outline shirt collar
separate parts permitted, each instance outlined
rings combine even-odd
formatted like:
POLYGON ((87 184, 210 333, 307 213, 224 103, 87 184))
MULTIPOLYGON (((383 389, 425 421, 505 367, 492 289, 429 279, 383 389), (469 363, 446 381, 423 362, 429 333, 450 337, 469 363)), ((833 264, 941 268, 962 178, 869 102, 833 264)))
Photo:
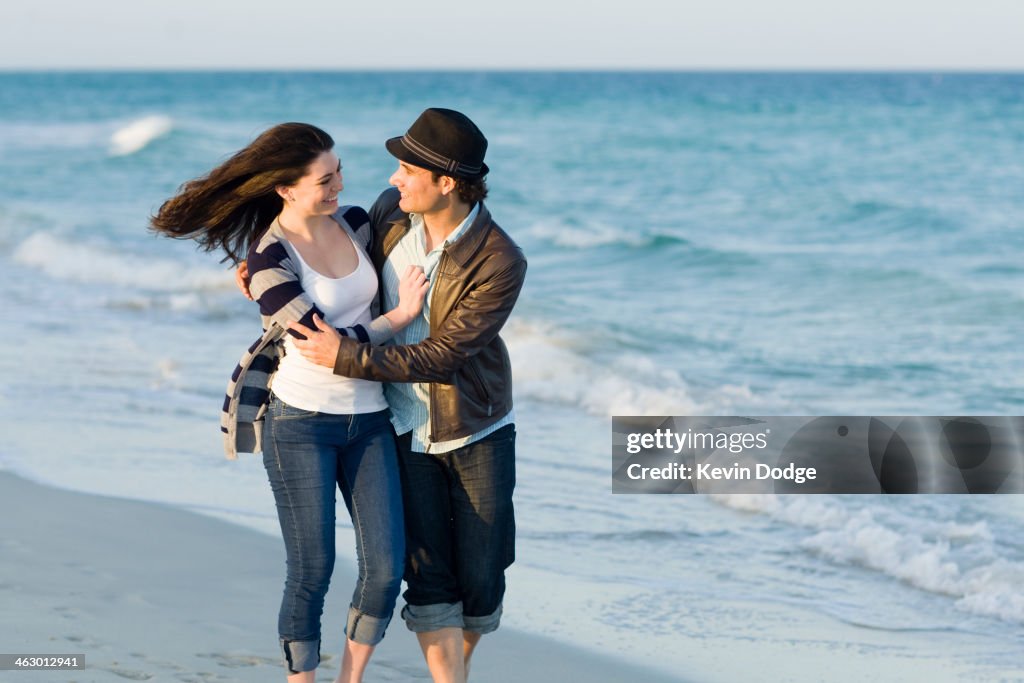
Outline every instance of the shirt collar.
MULTIPOLYGON (((464 220, 448 235, 443 244, 437 246, 435 249, 440 249, 447 245, 454 243, 473 223, 476 219, 479 213, 481 204, 476 202, 464 220)), ((414 213, 410 213, 409 216, 411 229, 425 242, 425 227, 422 214, 414 213)))

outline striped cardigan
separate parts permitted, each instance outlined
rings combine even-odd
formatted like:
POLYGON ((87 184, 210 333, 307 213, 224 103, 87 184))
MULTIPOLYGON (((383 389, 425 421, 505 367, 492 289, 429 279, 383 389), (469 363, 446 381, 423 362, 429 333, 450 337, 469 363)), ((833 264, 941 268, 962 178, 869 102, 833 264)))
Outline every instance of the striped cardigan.
MULTIPOLYGON (((287 329, 287 321, 297 321, 314 330, 313 314, 323 318, 323 314, 303 291, 299 280, 300 270, 291 255, 279 222, 275 219, 262 236, 250 247, 247 260, 252 297, 259 303, 264 333, 246 350, 231 376, 222 408, 221 422, 226 458, 236 459, 239 452, 260 453, 263 421, 269 399, 270 380, 278 365, 284 334, 288 333, 298 338, 305 338, 287 329)), ((361 248, 368 251, 373 236, 367 213, 359 206, 340 207, 333 217, 361 248)), ((378 296, 373 301, 371 311, 374 318, 367 326, 359 325, 338 330, 342 335, 354 337, 363 342, 382 344, 394 335, 388 319, 379 315, 378 296)))

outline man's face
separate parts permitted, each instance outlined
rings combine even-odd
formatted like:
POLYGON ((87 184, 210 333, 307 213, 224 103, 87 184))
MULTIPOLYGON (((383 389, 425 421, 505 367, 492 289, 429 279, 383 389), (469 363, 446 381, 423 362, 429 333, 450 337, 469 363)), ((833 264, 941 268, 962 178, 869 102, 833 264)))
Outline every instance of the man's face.
POLYGON ((404 162, 399 162, 399 167, 389 180, 389 183, 399 189, 401 198, 399 204, 401 210, 408 213, 429 213, 446 205, 441 180, 434 181, 432 172, 426 169, 408 164, 404 162))

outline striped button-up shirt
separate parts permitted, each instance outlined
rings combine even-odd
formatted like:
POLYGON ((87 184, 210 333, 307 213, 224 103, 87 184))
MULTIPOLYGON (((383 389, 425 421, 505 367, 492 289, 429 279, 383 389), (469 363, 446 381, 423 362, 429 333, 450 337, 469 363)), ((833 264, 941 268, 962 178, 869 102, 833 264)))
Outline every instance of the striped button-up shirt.
MULTIPOLYGON (((445 247, 454 242, 470 227, 480 211, 477 203, 467 216, 447 238, 443 244, 437 245, 427 254, 424 222, 420 214, 410 214, 410 228, 389 254, 382 270, 382 284, 386 311, 397 307, 400 276, 409 264, 422 267, 430 285, 424 301, 422 313, 392 338, 391 343, 402 345, 419 343, 430 335, 430 318, 429 303, 434 283, 434 275, 445 247)), ((412 431, 412 451, 427 453, 441 453, 451 451, 479 440, 504 426, 514 423, 514 411, 482 430, 467 437, 440 442, 430 442, 429 383, 393 383, 385 386, 385 395, 391 408, 393 426, 399 435, 412 431)))

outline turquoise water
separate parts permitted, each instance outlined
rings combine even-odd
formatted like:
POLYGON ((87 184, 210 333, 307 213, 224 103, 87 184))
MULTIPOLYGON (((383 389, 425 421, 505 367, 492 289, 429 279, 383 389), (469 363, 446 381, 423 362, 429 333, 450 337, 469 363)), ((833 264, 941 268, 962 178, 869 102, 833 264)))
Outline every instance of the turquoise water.
MULTIPOLYGON (((1015 497, 764 500, 610 496, 610 414, 1021 414, 1024 401, 1020 340, 1024 335, 1024 210, 1024 75, 919 74, 281 73, 0 74, 0 289, 11 340, 0 360, 0 404, 6 417, 0 464, 66 487, 176 503, 273 531, 272 502, 258 461, 222 462, 216 416, 227 375, 259 325, 253 306, 239 297, 218 258, 146 233, 146 217, 184 181, 209 169, 269 125, 285 120, 310 121, 332 132, 346 170, 344 202, 369 205, 395 166, 382 145, 429 105, 466 111, 490 138, 490 210, 523 247, 531 263, 527 285, 506 335, 513 356, 519 429, 519 559, 511 579, 509 623, 715 680, 732 680, 678 644, 703 638, 769 639, 766 617, 733 617, 715 607, 738 595, 792 611, 807 627, 823 618, 845 639, 853 628, 926 633, 935 643, 951 638, 940 654, 907 643, 908 657, 954 657, 975 667, 978 681, 1012 666, 1024 620, 1022 507, 1015 497)), ((800 629, 777 637, 799 643, 800 629)))

